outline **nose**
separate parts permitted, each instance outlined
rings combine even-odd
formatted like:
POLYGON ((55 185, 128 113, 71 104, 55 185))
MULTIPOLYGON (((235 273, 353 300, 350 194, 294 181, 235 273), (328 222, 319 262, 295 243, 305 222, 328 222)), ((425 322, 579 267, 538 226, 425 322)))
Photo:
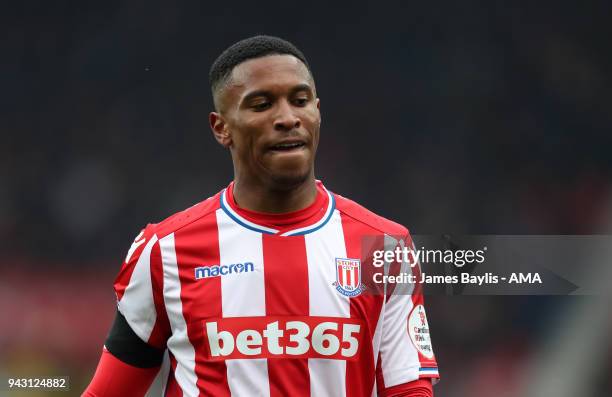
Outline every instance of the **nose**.
POLYGON ((300 127, 301 125, 301 121, 298 115, 294 111, 291 104, 286 101, 281 101, 278 107, 278 110, 275 116, 274 125, 274 129, 281 131, 290 131, 300 127))

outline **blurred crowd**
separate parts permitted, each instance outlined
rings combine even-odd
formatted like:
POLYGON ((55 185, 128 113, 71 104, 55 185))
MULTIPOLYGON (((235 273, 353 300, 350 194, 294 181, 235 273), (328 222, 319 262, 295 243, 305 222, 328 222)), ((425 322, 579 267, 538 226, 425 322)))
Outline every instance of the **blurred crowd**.
MULTIPOLYGON (((112 280, 132 239, 147 222, 156 222, 216 193, 232 180, 230 155, 213 141, 207 121, 212 104, 207 75, 210 64, 225 47, 242 38, 261 33, 281 36, 294 42, 308 57, 316 80, 323 118, 316 174, 330 190, 356 200, 377 213, 403 223, 415 234, 592 234, 609 232, 612 227, 604 221, 609 212, 612 165, 610 158, 612 117, 611 80, 612 54, 608 49, 612 28, 607 19, 612 7, 609 2, 483 2, 328 5, 314 3, 265 7, 259 3, 213 6, 200 1, 173 3, 108 1, 99 3, 16 3, 2 16, 4 59, 0 67, 2 110, 2 143, 0 147, 0 295, 4 314, 0 332, 0 373, 29 364, 38 369, 42 362, 75 375, 77 387, 91 375, 113 312, 112 280)), ((431 296, 426 299, 434 343, 441 368, 440 396, 472 396, 511 395, 515 375, 532 350, 549 335, 548 321, 563 311, 567 297, 463 297, 431 296)), ((597 390, 611 390, 610 381, 602 378, 597 390)))

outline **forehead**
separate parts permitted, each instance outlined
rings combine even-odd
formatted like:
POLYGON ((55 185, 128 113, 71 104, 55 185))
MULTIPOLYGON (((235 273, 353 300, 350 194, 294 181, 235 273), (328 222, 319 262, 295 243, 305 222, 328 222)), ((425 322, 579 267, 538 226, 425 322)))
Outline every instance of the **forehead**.
POLYGON ((290 55, 271 55, 263 57, 251 59, 238 65, 233 69, 228 88, 236 94, 245 93, 253 90, 270 89, 301 84, 309 84, 314 91, 312 78, 306 66, 298 59, 290 55))

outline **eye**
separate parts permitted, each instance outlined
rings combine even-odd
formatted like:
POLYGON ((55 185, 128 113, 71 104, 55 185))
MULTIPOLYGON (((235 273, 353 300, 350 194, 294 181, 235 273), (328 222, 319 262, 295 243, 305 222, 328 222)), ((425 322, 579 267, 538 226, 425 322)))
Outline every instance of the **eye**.
POLYGON ((260 101, 262 102, 258 102, 251 105, 251 108, 255 111, 260 112, 268 109, 271 105, 272 104, 268 101, 260 101))
POLYGON ((294 101, 294 103, 298 106, 305 106, 309 102, 309 98, 307 97, 303 97, 301 98, 296 98, 294 101))

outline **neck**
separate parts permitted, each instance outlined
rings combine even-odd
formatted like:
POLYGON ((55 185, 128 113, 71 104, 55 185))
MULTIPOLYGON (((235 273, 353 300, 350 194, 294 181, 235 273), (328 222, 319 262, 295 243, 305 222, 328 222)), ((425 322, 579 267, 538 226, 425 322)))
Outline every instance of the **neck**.
POLYGON ((288 189, 276 188, 247 182, 240 178, 236 177, 234 183, 233 190, 233 194, 236 204, 245 209, 259 212, 270 213, 285 213, 300 210, 307 207, 315 201, 317 190, 314 175, 311 175, 308 179, 296 186, 288 189))

